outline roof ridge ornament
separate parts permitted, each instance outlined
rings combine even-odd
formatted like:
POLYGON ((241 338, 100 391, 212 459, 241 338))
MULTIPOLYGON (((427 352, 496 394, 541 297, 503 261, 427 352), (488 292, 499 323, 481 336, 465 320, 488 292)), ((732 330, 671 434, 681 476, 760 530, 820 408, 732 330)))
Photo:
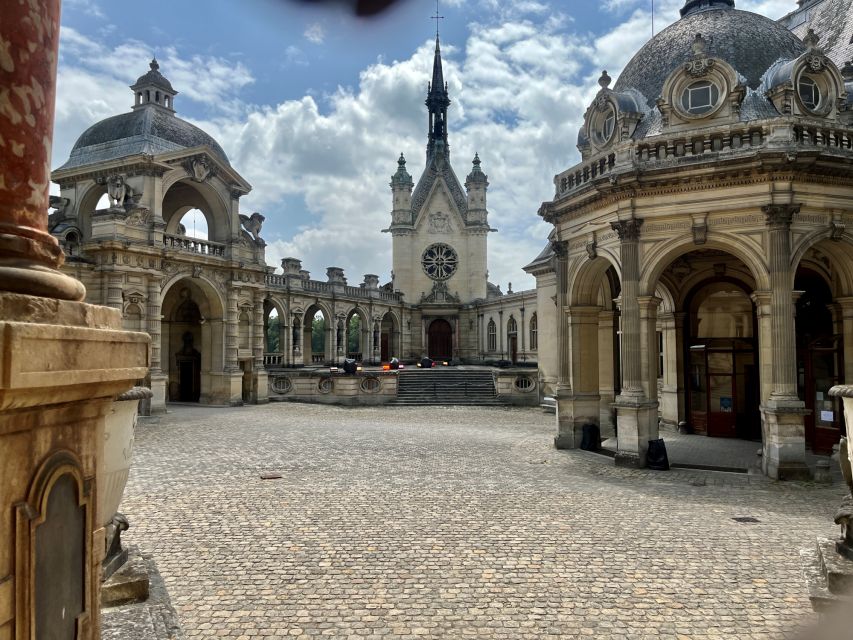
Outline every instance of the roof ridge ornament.
POLYGON ((807 34, 803 39, 803 43, 810 49, 817 49, 820 38, 814 31, 812 28, 809 28, 807 34))
POLYGON ((597 83, 604 89, 609 88, 612 81, 612 78, 608 74, 607 70, 603 70, 601 75, 597 83))
POLYGON ((708 41, 703 37, 701 33, 697 33, 692 44, 693 59, 684 64, 684 68, 688 74, 695 78, 703 77, 709 72, 716 62, 708 56, 708 41))

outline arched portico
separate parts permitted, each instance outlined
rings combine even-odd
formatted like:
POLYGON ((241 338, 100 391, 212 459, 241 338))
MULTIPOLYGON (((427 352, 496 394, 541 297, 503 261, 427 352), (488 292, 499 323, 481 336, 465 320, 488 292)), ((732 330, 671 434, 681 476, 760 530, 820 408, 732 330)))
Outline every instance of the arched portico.
POLYGON ((173 235, 180 235, 179 224, 184 214, 193 209, 197 209, 203 214, 207 224, 208 240, 219 243, 227 243, 231 234, 231 224, 229 207, 214 187, 207 183, 200 183, 187 178, 182 178, 168 185, 164 179, 164 194, 162 202, 162 211, 163 219, 166 224, 165 233, 173 235))
POLYGON ((396 315, 393 311, 387 311, 382 317, 380 325, 380 358, 382 362, 388 362, 394 357, 400 358, 402 352, 400 323, 396 315))
POLYGON ((204 279, 178 276, 165 284, 162 293, 161 349, 161 367, 166 386, 165 396, 168 401, 199 402, 206 404, 230 403, 232 398, 232 385, 229 374, 225 370, 225 305, 215 287, 204 279))
POLYGON ((335 352, 336 322, 331 310, 324 304, 319 302, 307 307, 302 320, 303 334, 303 364, 307 366, 324 364, 335 360, 335 352))

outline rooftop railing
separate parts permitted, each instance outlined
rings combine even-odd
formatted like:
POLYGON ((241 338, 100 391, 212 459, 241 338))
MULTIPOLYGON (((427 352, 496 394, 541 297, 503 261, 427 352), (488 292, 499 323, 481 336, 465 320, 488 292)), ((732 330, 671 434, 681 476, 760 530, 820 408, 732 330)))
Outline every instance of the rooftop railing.
POLYGON ((185 236, 168 234, 164 234, 163 238, 164 246, 168 249, 172 249, 180 251, 212 256, 225 256, 226 245, 222 244, 185 236))

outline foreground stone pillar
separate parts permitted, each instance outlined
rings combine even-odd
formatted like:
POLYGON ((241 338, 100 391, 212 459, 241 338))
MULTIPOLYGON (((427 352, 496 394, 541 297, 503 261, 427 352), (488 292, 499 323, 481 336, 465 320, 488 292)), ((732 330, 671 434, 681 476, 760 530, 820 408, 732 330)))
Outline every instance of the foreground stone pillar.
POLYGON ((105 417, 112 410, 113 398, 130 387, 148 371, 148 335, 123 331, 120 310, 80 303, 86 292, 81 283, 57 271, 64 258, 55 239, 47 233, 50 146, 52 137, 59 22, 59 0, 0 3, 0 194, 0 413, 0 548, 0 639, 72 638, 94 640, 99 637, 99 594, 101 566, 105 551, 103 521, 113 515, 98 513, 99 464, 103 457, 105 417))
POLYGON ((163 374, 161 361, 162 323, 162 309, 161 280, 152 277, 148 283, 147 320, 146 329, 151 339, 150 348, 150 387, 153 395, 150 402, 152 413, 163 413, 166 407, 167 377, 163 374))
POLYGON ((765 474, 775 479, 810 479, 811 473, 805 461, 805 429, 804 425, 805 405, 797 396, 796 358, 795 309, 791 284, 791 223, 794 215, 799 212, 799 205, 770 205, 763 207, 768 227, 770 278, 770 312, 772 364, 772 391, 761 407, 763 439, 762 467, 765 474))
POLYGON ((566 448, 580 448, 583 436, 583 426, 589 424, 600 426, 599 366, 598 329, 600 306, 571 306, 566 316, 570 342, 570 388, 560 395, 562 421, 560 423, 562 439, 570 445, 566 448))
POLYGON ((557 381, 555 388, 557 434, 555 438, 555 447, 559 449, 569 449, 578 446, 574 433, 574 422, 571 401, 572 392, 571 385, 571 341, 568 318, 568 247, 566 241, 554 241, 552 245, 555 255, 555 266, 557 286, 556 300, 558 364, 557 381))
POLYGON ((252 343, 253 357, 253 378, 252 401, 257 404, 262 404, 268 402, 268 380, 263 358, 266 339, 264 328, 264 300, 265 296, 263 290, 256 290, 254 295, 252 343))
POLYGON ((622 390, 615 403, 617 411, 617 452, 615 461, 618 466, 645 467, 649 440, 657 437, 657 401, 646 396, 644 385, 642 347, 647 340, 642 339, 641 307, 639 297, 639 237, 643 219, 632 218, 611 223, 620 240, 620 254, 622 270, 621 314, 622 322, 622 390))

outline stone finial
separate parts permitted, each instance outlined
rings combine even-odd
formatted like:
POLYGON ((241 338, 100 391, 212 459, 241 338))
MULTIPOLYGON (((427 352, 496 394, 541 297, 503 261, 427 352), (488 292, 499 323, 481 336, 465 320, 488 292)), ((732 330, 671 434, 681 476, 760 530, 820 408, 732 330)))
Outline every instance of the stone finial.
POLYGON ((284 275, 299 275, 302 269, 301 261, 298 259, 290 257, 286 257, 281 260, 281 265, 284 275))
POLYGON ((806 35, 803 39, 804 44, 810 49, 814 49, 817 48, 820 38, 810 27, 806 35))
POLYGON ((608 88, 612 81, 612 78, 608 74, 606 70, 603 70, 601 75, 597 83, 603 88, 608 88))
POLYGON ((364 274, 364 281, 361 286, 363 288, 373 290, 378 289, 379 285, 379 279, 378 275, 372 274, 364 274))
POLYGON ((403 152, 402 154, 402 151, 398 160, 398 166, 400 170, 405 170, 406 162, 403 152))
POLYGON ((703 57, 707 55, 708 49, 708 44, 707 40, 703 37, 701 33, 697 33, 691 46, 693 53, 694 57, 703 57))
POLYGON ((335 267, 327 267, 327 282, 331 284, 339 284, 346 285, 347 283, 343 268, 335 267))
POLYGON ((853 82, 853 58, 845 63, 841 70, 841 74, 846 83, 853 82))
POLYGON ((149 66, 152 71, 156 71, 159 70, 159 64, 156 59, 156 55, 149 64, 149 66))
POLYGON ((478 169, 481 163, 477 152, 475 152, 475 155, 472 164, 478 169))

